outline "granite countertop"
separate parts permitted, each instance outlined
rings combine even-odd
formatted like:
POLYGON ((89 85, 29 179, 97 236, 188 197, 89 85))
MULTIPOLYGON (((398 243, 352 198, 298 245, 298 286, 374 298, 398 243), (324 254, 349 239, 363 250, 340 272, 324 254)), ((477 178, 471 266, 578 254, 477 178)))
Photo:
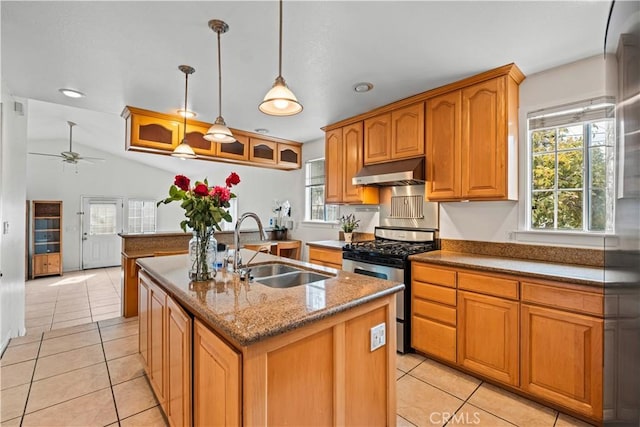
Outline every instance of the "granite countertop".
POLYGON ((331 249, 343 249, 343 247, 347 244, 345 241, 333 240, 325 240, 321 241, 314 241, 305 243, 309 246, 312 246, 323 247, 331 249))
POLYGON ((586 266, 554 263, 539 261, 481 255, 444 251, 433 251, 410 256, 410 260, 430 263, 453 267, 463 267, 492 272, 511 274, 570 283, 601 287, 605 285, 605 277, 603 268, 586 266))
POLYGON ((125 238, 137 238, 158 237, 163 237, 178 236, 187 234, 191 235, 191 233, 186 233, 182 231, 167 231, 165 232, 156 232, 134 233, 118 233, 118 236, 125 238))
MULTIPOLYGON (((254 260, 253 264, 277 261, 336 276, 320 282, 284 289, 271 288, 256 281, 248 283, 240 281, 237 274, 219 271, 214 281, 190 284, 187 272, 187 255, 180 255, 138 259, 137 263, 166 291, 189 311, 238 347, 251 345, 262 340, 303 326, 381 297, 393 294, 403 289, 405 285, 397 283, 310 264, 305 262, 259 253, 254 260)), ((244 249, 240 251, 243 259, 249 260, 256 252, 244 249)))

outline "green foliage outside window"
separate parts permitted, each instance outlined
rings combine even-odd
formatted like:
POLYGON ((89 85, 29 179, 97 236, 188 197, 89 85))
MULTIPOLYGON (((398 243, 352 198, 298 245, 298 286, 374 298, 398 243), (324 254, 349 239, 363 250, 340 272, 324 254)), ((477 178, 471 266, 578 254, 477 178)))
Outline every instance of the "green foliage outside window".
POLYGON ((602 231, 606 230, 607 207, 606 192, 607 184, 607 142, 611 140, 612 125, 610 119, 601 122, 587 123, 579 123, 575 125, 535 130, 530 132, 532 155, 531 184, 531 227, 535 229, 578 230, 602 231))

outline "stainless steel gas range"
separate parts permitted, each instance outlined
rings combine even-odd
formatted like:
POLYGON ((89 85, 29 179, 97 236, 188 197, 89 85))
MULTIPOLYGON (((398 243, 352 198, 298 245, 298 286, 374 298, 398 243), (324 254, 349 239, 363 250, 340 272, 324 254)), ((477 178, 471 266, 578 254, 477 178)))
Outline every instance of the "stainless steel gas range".
POLYGON ((397 352, 404 353, 410 351, 410 329, 411 309, 410 305, 411 285, 411 273, 409 255, 436 250, 435 229, 375 227, 375 240, 348 244, 343 249, 343 270, 402 283, 405 284, 405 289, 396 295, 396 304, 397 352))

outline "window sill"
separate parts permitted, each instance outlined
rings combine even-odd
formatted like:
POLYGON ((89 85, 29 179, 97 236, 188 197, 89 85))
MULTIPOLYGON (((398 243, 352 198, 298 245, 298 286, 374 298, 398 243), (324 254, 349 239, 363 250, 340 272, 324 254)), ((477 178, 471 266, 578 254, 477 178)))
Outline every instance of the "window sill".
POLYGON ((514 241, 519 243, 538 244, 546 244, 554 246, 569 246, 604 249, 606 244, 607 247, 617 247, 618 243, 618 239, 615 235, 603 233, 589 233, 564 231, 523 230, 512 232, 510 238, 514 241))
POLYGON ((305 227, 318 228, 335 228, 339 226, 339 223, 336 221, 315 221, 307 220, 301 222, 301 226, 305 227))

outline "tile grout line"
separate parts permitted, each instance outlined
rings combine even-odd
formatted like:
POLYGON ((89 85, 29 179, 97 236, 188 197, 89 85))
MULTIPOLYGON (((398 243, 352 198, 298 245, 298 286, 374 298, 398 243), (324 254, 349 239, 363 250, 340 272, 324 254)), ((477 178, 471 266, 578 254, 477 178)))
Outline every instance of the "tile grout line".
POLYGON ((107 371, 107 375, 108 375, 111 393, 115 410, 116 421, 120 427, 120 415, 119 415, 117 402, 115 396, 114 388, 108 363, 101 332, 101 326, 96 322, 97 327, 100 339, 100 343, 101 345, 107 371))
POLYGON ((27 393, 20 421, 20 426, 22 425, 24 418, 26 414, 26 409, 28 404, 32 386, 33 384, 33 380, 38 363, 39 355, 42 345, 43 341, 44 333, 41 333, 38 349, 35 360, 32 374, 27 393))

